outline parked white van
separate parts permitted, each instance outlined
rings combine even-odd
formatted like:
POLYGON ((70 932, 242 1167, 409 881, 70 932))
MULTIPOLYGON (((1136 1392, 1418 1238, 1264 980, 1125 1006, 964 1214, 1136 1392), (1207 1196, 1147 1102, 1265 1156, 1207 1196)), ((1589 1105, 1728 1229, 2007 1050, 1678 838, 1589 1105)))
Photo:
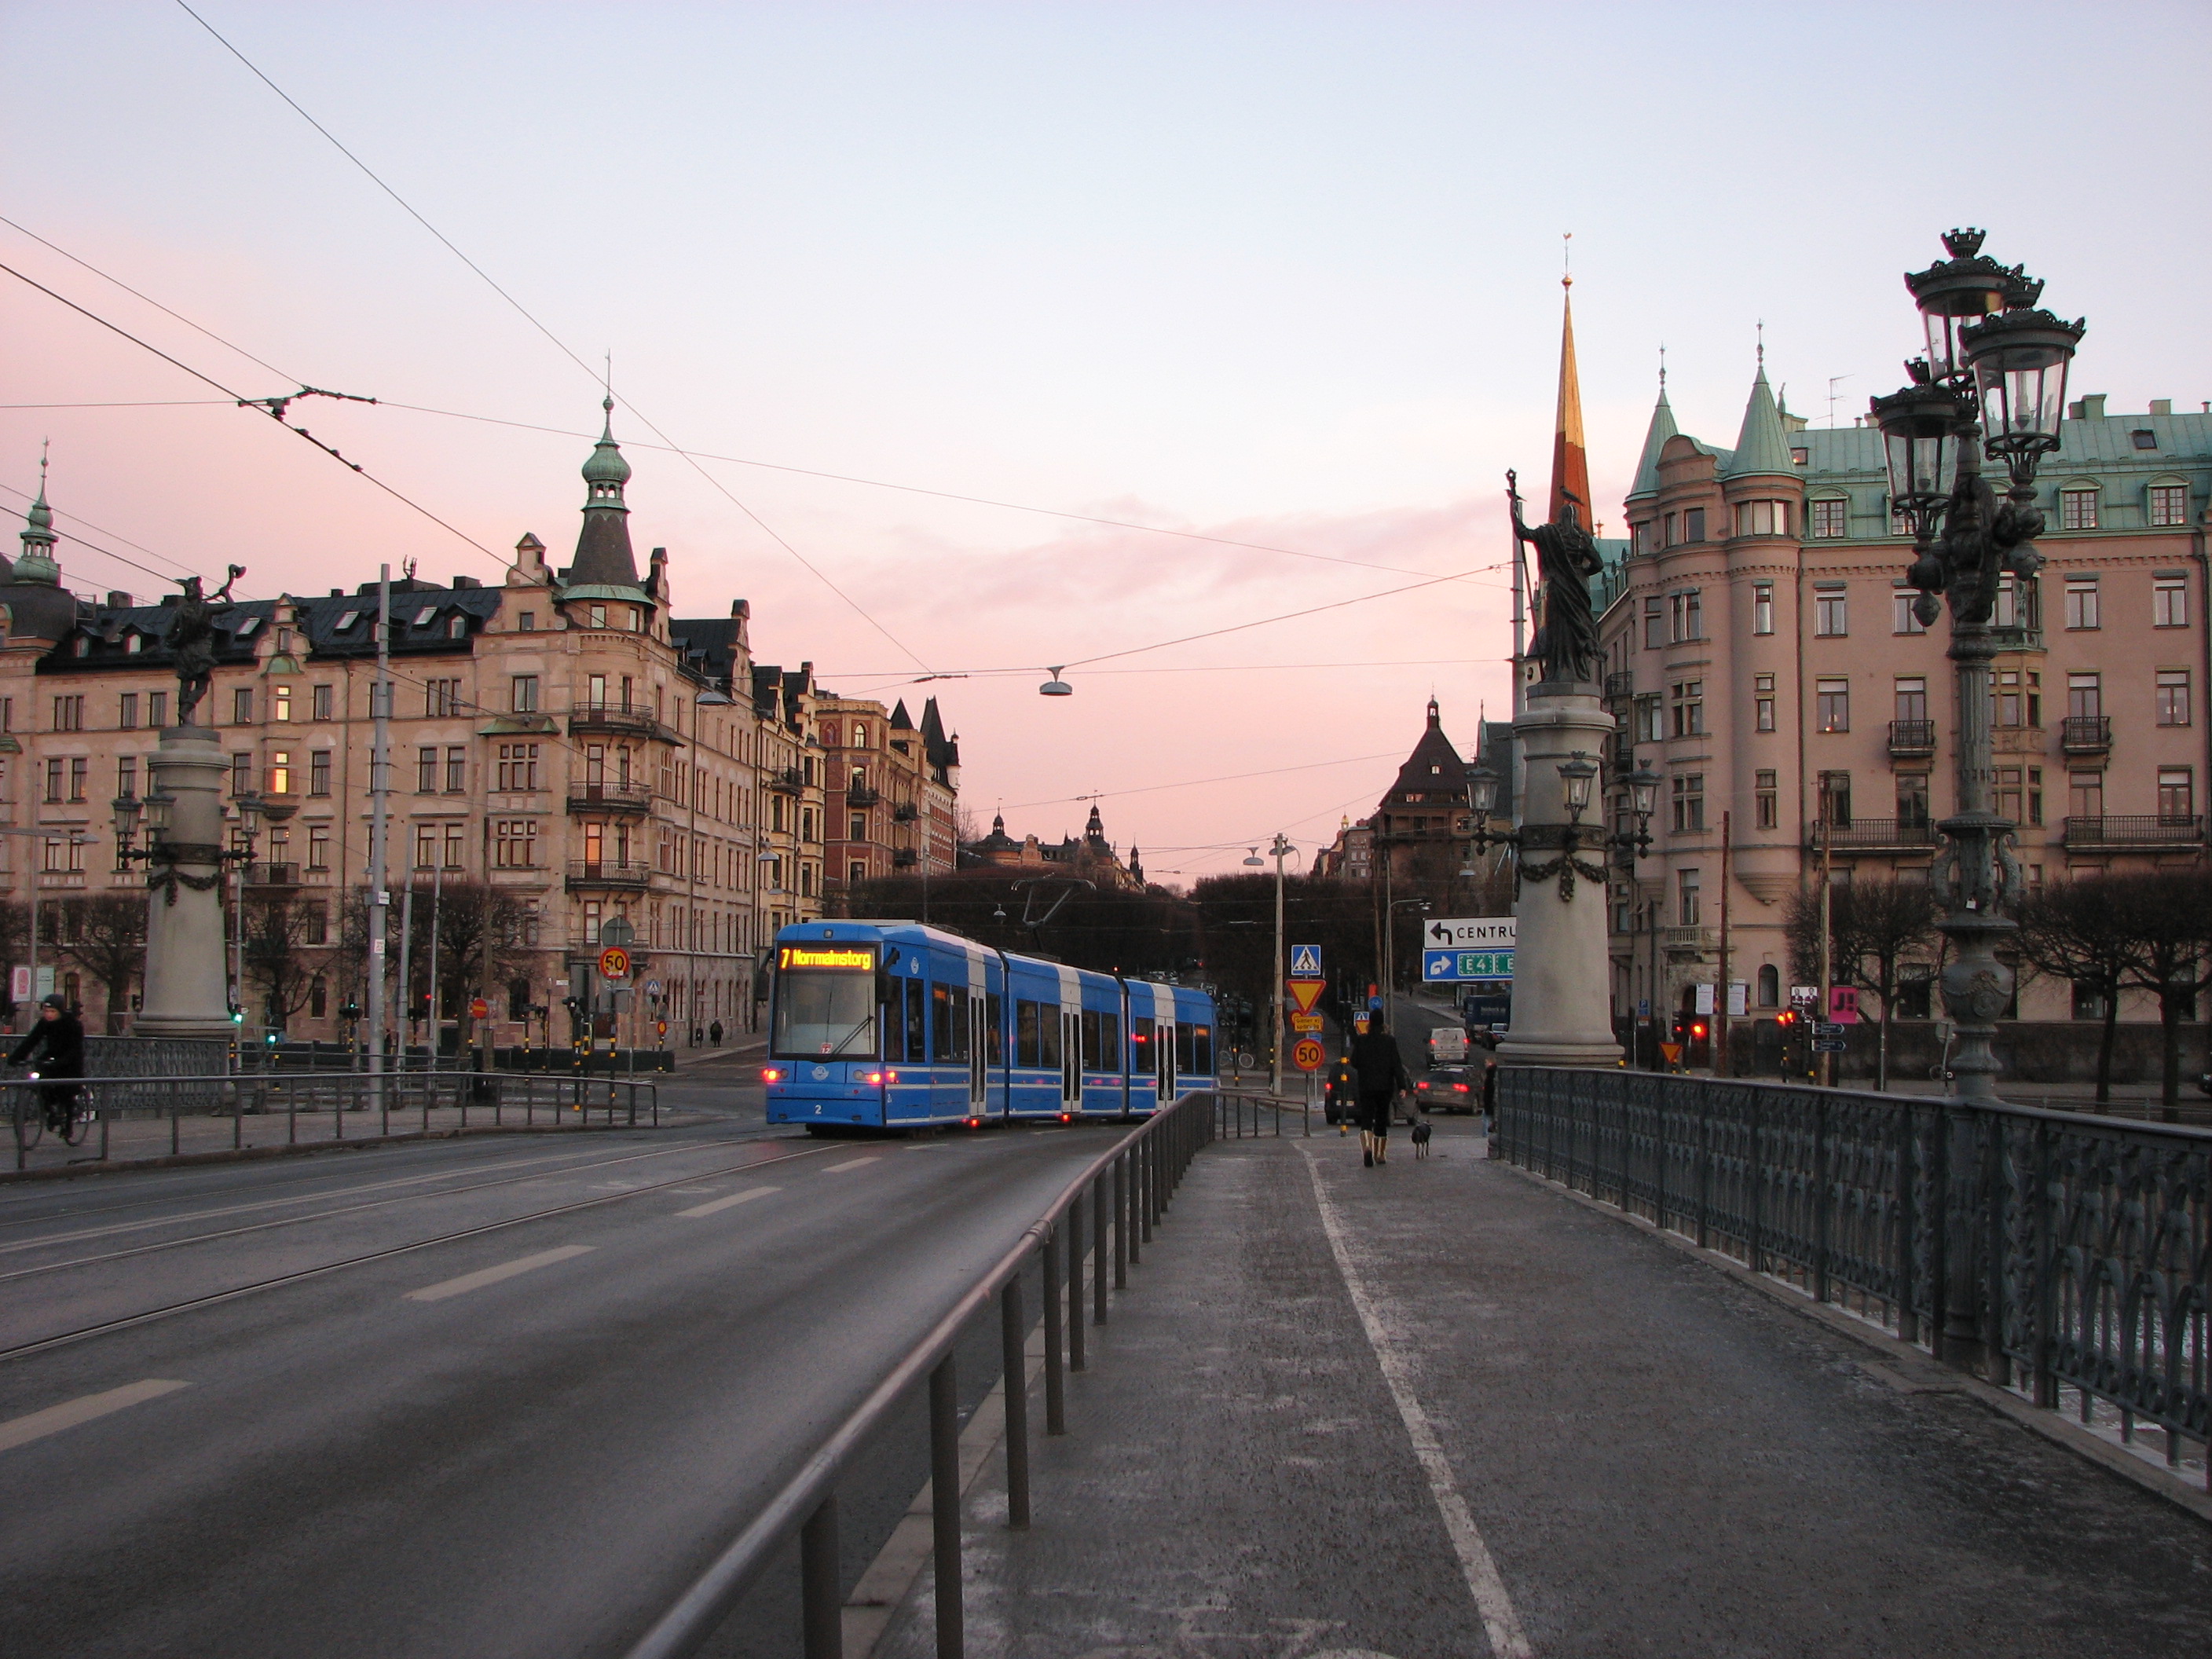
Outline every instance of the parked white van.
POLYGON ((1428 1033, 1426 1045, 1427 1063, 1431 1067, 1463 1063, 1468 1055, 1468 1041, 1464 1027, 1455 1025, 1433 1027, 1428 1033))

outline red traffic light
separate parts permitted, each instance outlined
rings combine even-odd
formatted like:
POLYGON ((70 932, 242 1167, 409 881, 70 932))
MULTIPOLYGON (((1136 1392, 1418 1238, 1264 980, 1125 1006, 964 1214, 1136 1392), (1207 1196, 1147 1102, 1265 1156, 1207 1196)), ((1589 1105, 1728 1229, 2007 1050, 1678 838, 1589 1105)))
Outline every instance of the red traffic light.
POLYGON ((1691 1032, 1693 1038, 1703 1039, 1707 1036, 1707 1026, 1703 1021, 1692 1024, 1691 1032))

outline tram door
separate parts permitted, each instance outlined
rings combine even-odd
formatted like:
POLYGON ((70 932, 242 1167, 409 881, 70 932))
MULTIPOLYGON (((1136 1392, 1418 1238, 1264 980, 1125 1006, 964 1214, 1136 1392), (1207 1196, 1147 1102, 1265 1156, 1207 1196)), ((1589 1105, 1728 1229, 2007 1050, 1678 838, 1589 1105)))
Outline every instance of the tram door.
POLYGON ((1158 1079, 1158 1101, 1163 1108, 1171 1103, 1176 1095, 1176 1029, 1171 1006, 1158 1021, 1156 1027, 1155 1054, 1158 1079))
POLYGON ((971 989, 968 1003, 969 1044, 969 1115, 978 1119, 985 1115, 988 1102, 989 1048, 986 999, 981 989, 971 989))
POLYGON ((1082 1085, 1081 1012, 1079 1006, 1060 1008, 1062 1073, 1062 1111, 1075 1112, 1080 1110, 1082 1085))

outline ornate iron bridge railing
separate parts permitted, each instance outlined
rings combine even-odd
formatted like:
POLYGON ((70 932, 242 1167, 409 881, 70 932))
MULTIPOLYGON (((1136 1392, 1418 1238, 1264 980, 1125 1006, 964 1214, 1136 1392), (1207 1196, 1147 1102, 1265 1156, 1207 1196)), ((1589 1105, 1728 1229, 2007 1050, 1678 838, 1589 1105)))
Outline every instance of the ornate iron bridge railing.
POLYGON ((1820 1302, 1834 1302, 2055 1411, 2071 1389, 2086 1422, 2100 1400, 2119 1413, 2124 1435, 2148 1425, 2165 1431, 2166 1462, 2179 1464, 2182 1440, 2212 1440, 2212 1132, 2029 1108, 1630 1072, 1513 1069, 1501 1072, 1495 1133, 1498 1156, 1790 1282, 1820 1302))

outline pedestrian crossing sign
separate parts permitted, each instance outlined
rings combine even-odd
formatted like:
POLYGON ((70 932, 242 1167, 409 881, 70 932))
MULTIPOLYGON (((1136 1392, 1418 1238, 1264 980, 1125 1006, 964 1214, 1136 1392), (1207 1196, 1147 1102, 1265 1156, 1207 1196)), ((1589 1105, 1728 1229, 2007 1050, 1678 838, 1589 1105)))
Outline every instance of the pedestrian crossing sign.
POLYGON ((1287 977, 1293 979, 1319 979, 1322 977, 1321 953, 1318 946, 1305 945, 1292 946, 1290 969, 1287 977))

